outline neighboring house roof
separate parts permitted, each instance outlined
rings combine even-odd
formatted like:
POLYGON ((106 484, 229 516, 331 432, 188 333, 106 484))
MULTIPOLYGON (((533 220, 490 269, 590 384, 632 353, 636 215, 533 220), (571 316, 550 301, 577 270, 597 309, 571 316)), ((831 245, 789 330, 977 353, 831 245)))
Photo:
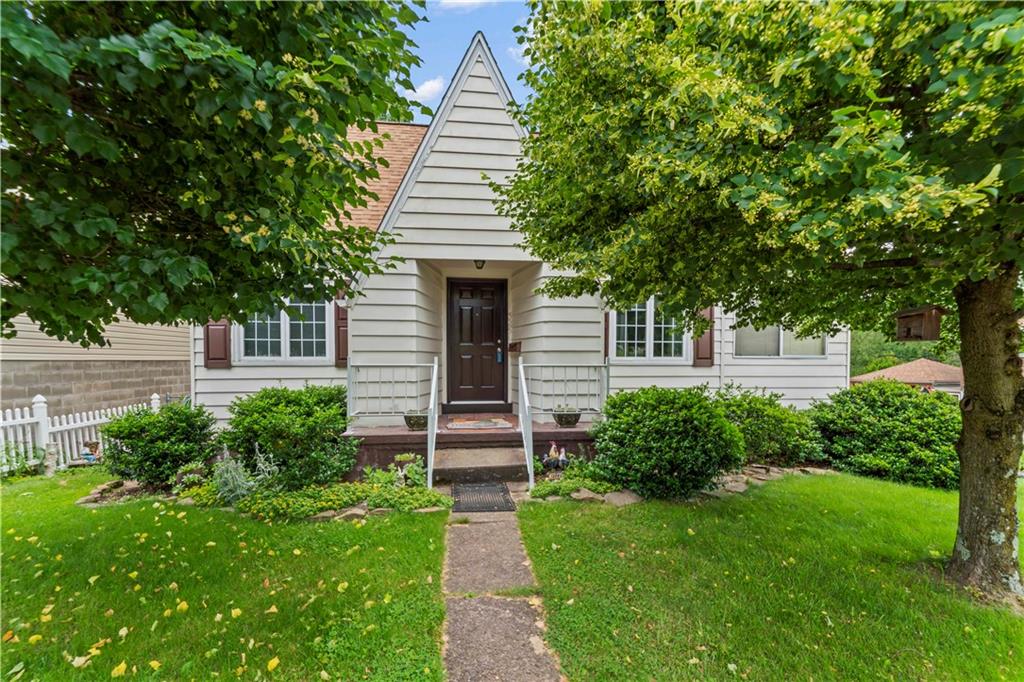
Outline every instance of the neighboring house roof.
POLYGON ((383 148, 374 149, 374 154, 387 160, 388 167, 381 165, 378 169, 380 178, 368 183, 366 187, 379 196, 377 201, 368 198, 367 207, 350 207, 351 224, 369 227, 376 230, 395 196, 407 172, 428 127, 424 124, 377 122, 378 132, 349 128, 348 139, 355 141, 371 140, 387 133, 390 139, 383 139, 383 148))
POLYGON ((849 382, 853 384, 879 379, 890 379, 913 385, 962 384, 962 368, 928 359, 922 358, 910 362, 852 377, 849 382))

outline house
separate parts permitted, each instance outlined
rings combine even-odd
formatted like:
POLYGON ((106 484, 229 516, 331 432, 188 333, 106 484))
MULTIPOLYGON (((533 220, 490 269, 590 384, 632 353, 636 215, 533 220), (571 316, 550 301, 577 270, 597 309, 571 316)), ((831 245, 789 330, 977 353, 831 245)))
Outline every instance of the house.
POLYGON ((0 374, 2 378, 0 409, 27 408, 35 395, 42 394, 47 400, 50 414, 67 414, 147 402, 155 392, 163 398, 180 398, 190 394, 189 328, 119 322, 109 325, 106 331, 109 346, 84 348, 78 344, 59 341, 46 335, 25 315, 14 318, 17 337, 0 341, 0 374))
POLYGON ((851 385, 879 379, 886 379, 898 381, 930 391, 936 390, 958 395, 962 392, 963 375, 962 368, 924 358, 920 359, 852 377, 850 381, 851 385))
POLYGON ((195 330, 195 400, 210 407, 223 420, 232 399, 268 385, 301 386, 304 382, 347 383, 355 432, 369 441, 375 426, 393 437, 388 447, 413 446, 413 436, 401 426, 403 414, 442 409, 441 444, 477 445, 504 424, 501 419, 477 423, 457 415, 511 413, 512 434, 500 441, 510 445, 521 436, 517 416, 527 410, 532 418, 522 424, 541 447, 552 434, 565 438, 567 431, 549 431, 552 412, 562 408, 590 413, 599 411, 606 393, 656 384, 671 387, 736 384, 779 392, 787 403, 803 408, 848 385, 849 333, 803 340, 780 328, 733 330, 733 315, 717 308, 712 311, 714 329, 697 340, 676 332, 653 298, 624 311, 607 311, 595 297, 556 299, 535 292, 555 272, 519 246, 522 238, 496 210, 488 180, 504 183, 516 168, 525 132, 509 114, 510 91, 482 34, 475 35, 430 125, 380 124, 380 130, 391 135, 383 150, 391 165, 375 188, 381 200, 357 217, 397 237, 380 255, 404 259, 396 268, 357 283, 361 295, 346 301, 303 303, 304 323, 281 314, 253 318, 245 325, 212 324, 195 330))

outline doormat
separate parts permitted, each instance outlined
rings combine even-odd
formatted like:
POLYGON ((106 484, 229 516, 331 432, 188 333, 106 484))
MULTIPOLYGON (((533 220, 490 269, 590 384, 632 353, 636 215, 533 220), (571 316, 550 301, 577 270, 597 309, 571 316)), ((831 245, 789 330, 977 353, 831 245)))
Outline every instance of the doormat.
POLYGON ((515 511, 515 506, 505 483, 455 483, 453 487, 453 495, 454 501, 453 512, 478 512, 515 511))
POLYGON ((507 420, 501 417, 485 417, 481 418, 467 417, 454 417, 449 419, 446 429, 450 430, 471 429, 499 429, 514 428, 514 424, 507 420))

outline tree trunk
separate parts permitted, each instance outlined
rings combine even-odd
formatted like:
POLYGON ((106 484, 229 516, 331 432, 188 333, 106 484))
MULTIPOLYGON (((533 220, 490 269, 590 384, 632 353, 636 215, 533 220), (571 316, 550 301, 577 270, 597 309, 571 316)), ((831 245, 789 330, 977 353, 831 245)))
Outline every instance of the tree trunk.
POLYGON ((961 408, 963 424, 957 447, 960 464, 960 489, 958 530, 948 575, 962 585, 979 591, 983 596, 998 600, 1015 599, 1024 604, 1018 557, 1018 520, 1016 508, 1017 476, 1024 435, 1024 380, 1022 376, 1020 352, 1021 331, 1014 313, 1014 292, 1021 272, 1015 268, 1007 268, 998 278, 978 282, 964 281, 956 287, 955 294, 959 309, 961 356, 964 380, 961 408))

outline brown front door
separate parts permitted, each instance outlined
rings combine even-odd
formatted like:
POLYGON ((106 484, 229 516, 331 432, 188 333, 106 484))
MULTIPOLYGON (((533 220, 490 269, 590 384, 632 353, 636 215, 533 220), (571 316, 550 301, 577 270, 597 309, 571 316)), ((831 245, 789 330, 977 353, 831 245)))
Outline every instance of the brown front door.
POLYGON ((506 402, 506 350, 506 284, 504 280, 450 279, 448 286, 448 402, 506 402))

